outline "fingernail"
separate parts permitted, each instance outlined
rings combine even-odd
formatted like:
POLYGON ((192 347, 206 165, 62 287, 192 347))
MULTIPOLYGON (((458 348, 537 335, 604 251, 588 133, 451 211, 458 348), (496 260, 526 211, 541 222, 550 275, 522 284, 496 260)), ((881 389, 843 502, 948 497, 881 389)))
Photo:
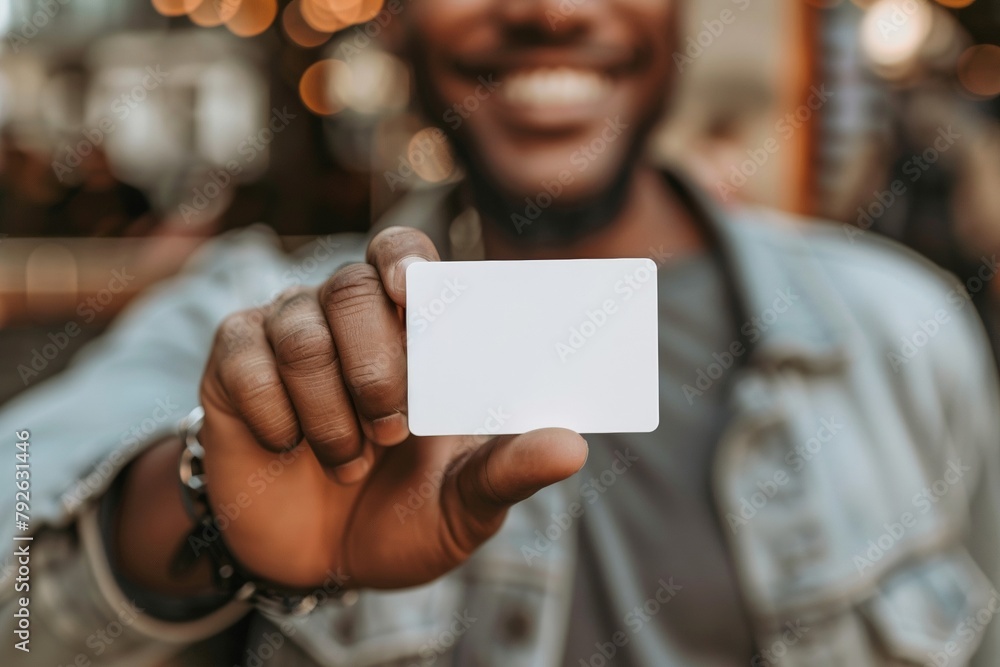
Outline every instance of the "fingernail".
POLYGON ((366 457, 362 456, 346 464, 340 466, 333 469, 332 472, 337 482, 343 485, 353 485, 362 480, 367 474, 371 466, 371 461, 366 457))
POLYGON ((405 293, 406 289, 406 271, 409 266, 418 262, 427 262, 425 258, 417 256, 407 256, 399 261, 394 269, 393 282, 396 289, 399 293, 405 293))

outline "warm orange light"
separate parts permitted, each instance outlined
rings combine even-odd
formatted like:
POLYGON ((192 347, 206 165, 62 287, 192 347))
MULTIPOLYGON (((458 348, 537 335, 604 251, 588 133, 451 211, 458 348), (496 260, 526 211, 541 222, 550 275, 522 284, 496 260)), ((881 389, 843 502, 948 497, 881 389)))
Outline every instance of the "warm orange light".
POLYGON ((277 0, 241 0, 238 10, 226 23, 226 27, 237 36, 250 37, 261 34, 271 26, 277 14, 277 0))
POLYGON ((239 9, 242 0, 184 0, 185 9, 191 21, 202 27, 212 27, 220 25, 233 17, 239 9))
POLYGON ((382 0, 302 0, 301 12, 307 23, 317 31, 332 33, 358 23, 368 20, 376 15, 381 10, 382 0), (377 3, 378 7, 373 13, 373 8, 377 3))
POLYGON ((304 104, 314 113, 321 115, 332 115, 341 111, 345 105, 333 94, 334 87, 333 83, 337 80, 350 77, 351 73, 346 63, 340 60, 332 59, 326 59, 315 63, 306 70, 300 80, 299 88, 300 96, 304 104))
POLYGON ((963 87, 974 95, 985 97, 992 97, 1000 95, 1000 46, 989 44, 984 44, 971 47, 962 54, 959 60, 957 72, 959 80, 963 87))
POLYGON ((370 21, 376 17, 381 12, 384 5, 384 0, 362 0, 362 8, 360 13, 360 17, 358 21, 362 23, 370 21))
POLYGON ((185 0, 152 0, 152 4, 155 10, 163 16, 173 17, 183 15, 187 13, 185 6, 185 0))
POLYGON ((407 158, 417 175, 425 181, 431 183, 438 183, 444 181, 454 173, 455 167, 455 161, 444 134, 440 129, 427 127, 417 132, 408 143, 407 152, 407 158))
POLYGON ((968 6, 972 4, 976 0, 935 0, 940 4, 946 7, 953 8, 963 8, 968 6))
POLYGON ((293 0, 282 13, 282 24, 285 34, 295 43, 306 48, 317 47, 330 39, 330 33, 315 30, 303 18, 301 11, 302 0, 293 0))

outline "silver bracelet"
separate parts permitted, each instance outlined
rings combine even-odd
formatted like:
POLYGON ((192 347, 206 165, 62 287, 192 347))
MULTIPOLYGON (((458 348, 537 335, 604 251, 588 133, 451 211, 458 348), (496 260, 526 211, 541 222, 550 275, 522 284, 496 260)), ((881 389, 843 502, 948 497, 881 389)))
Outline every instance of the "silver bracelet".
MULTIPOLYGON (((197 438, 204 420, 205 411, 199 405, 178 424, 178 433, 184 444, 179 463, 179 476, 185 508, 195 525, 176 554, 172 569, 177 574, 183 573, 206 555, 211 559, 214 582, 221 592, 232 595, 234 600, 249 602, 263 612, 278 615, 304 616, 316 609, 321 601, 320 592, 292 593, 247 572, 234 557, 222 537, 222 532, 208 502, 206 478, 203 466, 204 449, 197 438)), ((323 599, 338 599, 348 605, 358 598, 356 592, 343 590, 339 585, 333 592, 322 591, 323 599)))

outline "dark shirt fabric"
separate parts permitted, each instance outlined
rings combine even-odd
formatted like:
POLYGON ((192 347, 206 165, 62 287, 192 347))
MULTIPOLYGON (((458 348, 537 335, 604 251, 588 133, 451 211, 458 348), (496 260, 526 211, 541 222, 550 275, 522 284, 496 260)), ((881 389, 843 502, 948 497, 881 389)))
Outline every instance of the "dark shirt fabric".
POLYGON ((580 489, 570 495, 583 505, 572 611, 564 667, 600 665, 666 667, 724 667, 749 664, 753 651, 749 626, 741 608, 737 583, 711 496, 711 468, 716 444, 725 425, 725 391, 739 359, 724 370, 726 353, 739 338, 722 266, 709 253, 670 261, 658 268, 660 395, 659 429, 649 434, 587 435, 591 453, 583 472, 570 481, 580 489), (718 378, 699 396, 706 382, 697 385, 699 370, 718 378))

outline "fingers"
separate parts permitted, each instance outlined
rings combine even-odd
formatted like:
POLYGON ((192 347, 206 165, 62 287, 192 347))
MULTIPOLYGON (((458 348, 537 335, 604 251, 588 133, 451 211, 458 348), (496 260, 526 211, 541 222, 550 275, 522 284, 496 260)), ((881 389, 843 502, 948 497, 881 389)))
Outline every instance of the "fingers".
POLYGON ((277 299, 263 323, 264 333, 273 351, 278 372, 295 409, 302 432, 322 465, 328 468, 334 468, 358 458, 362 451, 362 436, 351 399, 343 380, 340 362, 325 316, 317 300, 316 289, 302 289, 286 292, 277 299))
POLYGON ((527 498, 544 488, 572 476, 582 468, 587 459, 588 445, 579 434, 563 429, 544 429, 517 436, 506 436, 497 438, 476 450, 461 463, 457 472, 449 477, 442 489, 442 514, 457 554, 469 554, 498 530, 510 506, 527 498))
POLYGON ((368 264, 354 264, 341 269, 321 288, 320 297, 340 360, 344 378, 364 434, 378 445, 393 445, 402 442, 409 434, 406 416, 406 359, 401 347, 403 325, 398 316, 396 306, 388 296, 376 268, 368 264), (399 353, 386 353, 397 348, 399 353))
POLYGON ((270 346, 261 326, 264 311, 253 309, 228 316, 217 331, 210 369, 229 407, 246 425, 257 441, 267 449, 278 452, 295 447, 302 437, 296 414, 289 396, 284 387, 270 346))
POLYGON ((391 228, 377 235, 368 248, 369 263, 343 267, 318 290, 302 288, 286 293, 265 309, 254 309, 229 317, 218 332, 207 378, 211 395, 219 395, 224 408, 244 422, 255 439, 268 450, 281 451, 295 447, 305 437, 323 466, 344 484, 362 479, 370 469, 376 454, 371 444, 389 446, 402 442, 409 434, 406 413, 406 379, 405 332, 397 307, 405 305, 405 268, 414 261, 438 261, 438 253, 428 237, 412 229, 391 228))
POLYGON ((402 307, 406 306, 405 285, 406 267, 417 261, 440 261, 439 255, 432 241, 424 233, 414 229, 402 227, 390 227, 377 234, 368 246, 367 261, 375 267, 384 284, 386 293, 395 304, 402 307))

